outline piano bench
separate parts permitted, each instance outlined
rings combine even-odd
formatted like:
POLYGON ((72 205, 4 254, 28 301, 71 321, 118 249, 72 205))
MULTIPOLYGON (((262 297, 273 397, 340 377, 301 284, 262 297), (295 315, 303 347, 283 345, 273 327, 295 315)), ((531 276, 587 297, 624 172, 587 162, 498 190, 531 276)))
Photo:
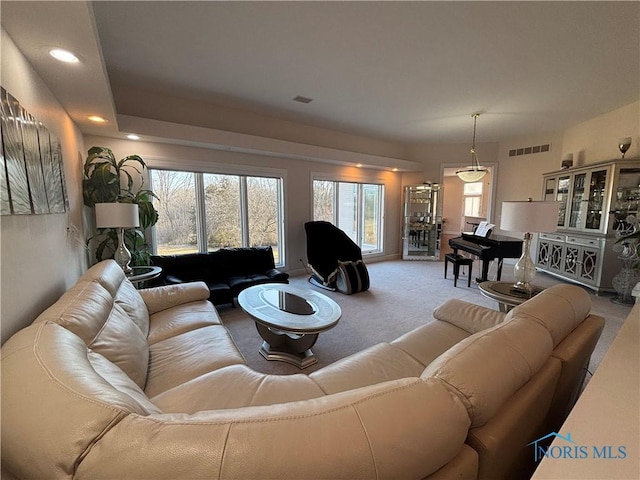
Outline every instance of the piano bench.
POLYGON ((472 286, 471 285, 473 258, 463 257, 462 255, 451 253, 445 254, 444 271, 444 278, 447 279, 447 271, 449 261, 453 264, 454 280, 454 287, 458 286, 457 285, 457 281, 459 276, 459 270, 461 265, 469 267, 468 278, 468 287, 472 286))

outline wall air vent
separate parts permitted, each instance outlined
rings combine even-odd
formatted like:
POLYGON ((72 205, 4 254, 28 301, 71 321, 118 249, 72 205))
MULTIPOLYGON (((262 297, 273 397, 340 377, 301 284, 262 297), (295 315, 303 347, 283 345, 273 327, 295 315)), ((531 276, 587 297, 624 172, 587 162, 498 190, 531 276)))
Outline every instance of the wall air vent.
POLYGON ((550 152, 550 144, 545 144, 543 145, 525 147, 514 149, 509 150, 509 157, 517 156, 550 152))
POLYGON ((294 101, 306 104, 310 103, 314 100, 312 99, 307 97, 301 96, 297 96, 293 98, 294 101))

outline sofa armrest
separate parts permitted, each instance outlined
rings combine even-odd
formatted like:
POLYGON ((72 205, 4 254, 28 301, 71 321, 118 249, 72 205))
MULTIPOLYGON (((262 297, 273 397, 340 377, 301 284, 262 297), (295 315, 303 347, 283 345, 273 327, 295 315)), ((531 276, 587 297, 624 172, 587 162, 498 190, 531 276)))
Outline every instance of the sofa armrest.
POLYGON ((272 280, 281 282, 288 281, 289 275, 286 273, 279 270, 275 268, 266 271, 265 274, 268 277, 272 280))
POLYGON ((473 304, 457 299, 451 299, 446 302, 434 310, 433 314, 434 318, 451 324, 473 334, 494 326, 504 321, 506 314, 481 306, 473 304))
POLYGON ((191 282, 172 285, 168 285, 138 290, 147 307, 150 315, 160 311, 179 305, 200 300, 208 300, 210 292, 207 286, 204 282, 191 282))

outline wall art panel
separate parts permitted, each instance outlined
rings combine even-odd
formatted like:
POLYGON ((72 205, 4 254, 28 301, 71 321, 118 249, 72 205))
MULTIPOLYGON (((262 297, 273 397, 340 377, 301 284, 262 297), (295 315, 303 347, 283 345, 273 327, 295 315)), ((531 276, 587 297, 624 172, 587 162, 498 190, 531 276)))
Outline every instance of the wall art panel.
POLYGON ((66 190, 66 186, 63 165, 62 148, 59 138, 49 132, 51 152, 51 169, 52 173, 51 180, 51 188, 54 192, 54 196, 49 199, 52 213, 63 213, 69 209, 68 196, 66 190))
POLYGON ((21 119, 23 143, 28 180, 31 196, 33 213, 38 214, 49 213, 49 210, 45 188, 38 136, 38 131, 36 121, 27 111, 21 108, 21 119))
POLYGON ((62 151, 59 139, 50 133, 48 129, 21 106, 17 100, 2 87, 0 91, 1 107, 2 169, 3 173, 0 177, 0 186, 2 193, 0 200, 1 214, 33 214, 64 213, 69 207, 64 183, 62 151))
POLYGON ((26 166, 24 159, 24 151, 22 139, 22 130, 20 124, 20 107, 18 102, 9 94, 3 88, 2 93, 2 128, 4 152, 11 205, 11 210, 13 214, 28 214, 32 213, 31 204, 26 166))
MULTIPOLYGON (((11 214, 11 209, 9 197, 7 178, 6 172, 6 168, 4 156, 4 151, 2 135, 0 131, 0 215, 7 215, 11 214)), ((2 127, 0 122, 0 130, 2 127)))

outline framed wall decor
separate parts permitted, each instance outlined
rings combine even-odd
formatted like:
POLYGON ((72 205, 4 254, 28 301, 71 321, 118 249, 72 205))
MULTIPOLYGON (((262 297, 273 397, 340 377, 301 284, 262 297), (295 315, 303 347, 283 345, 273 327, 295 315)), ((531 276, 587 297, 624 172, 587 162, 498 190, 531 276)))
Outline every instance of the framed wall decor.
POLYGON ((59 139, 49 131, 43 123, 39 121, 23 108, 17 100, 2 87, 0 87, 1 140, 0 161, 0 214, 5 215, 63 213, 69 209, 65 188, 62 153, 59 139))

